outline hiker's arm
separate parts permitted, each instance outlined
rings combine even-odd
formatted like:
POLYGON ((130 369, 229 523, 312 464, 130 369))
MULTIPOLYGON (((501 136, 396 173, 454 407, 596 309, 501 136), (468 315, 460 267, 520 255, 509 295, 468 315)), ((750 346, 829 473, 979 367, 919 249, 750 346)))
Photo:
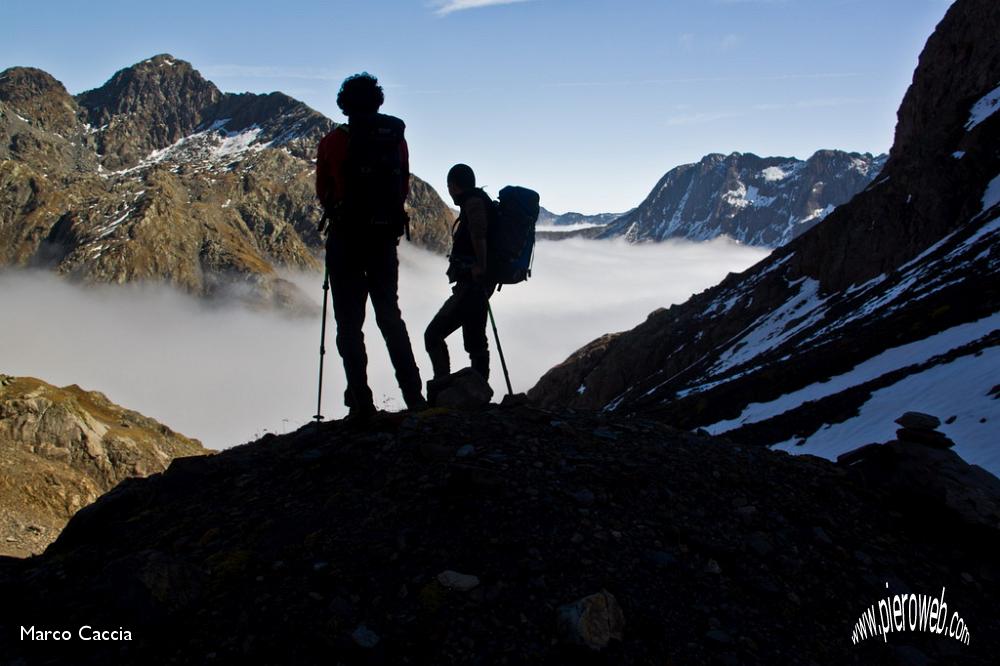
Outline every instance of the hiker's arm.
POLYGON ((404 202, 407 200, 409 192, 410 180, 408 146, 404 138, 400 145, 400 155, 402 174, 402 197, 404 202))
POLYGON ((324 139, 318 146, 316 162, 316 174, 315 185, 316 195, 320 202, 325 208, 329 192, 328 159, 327 141, 324 139))
POLYGON ((344 185, 342 176, 343 164, 347 156, 347 133, 340 131, 335 131, 325 137, 320 143, 317 154, 316 171, 316 193, 322 205, 330 212, 335 203, 344 198, 344 185))
POLYGON ((487 240, 488 216, 484 201, 476 197, 470 197, 467 203, 465 212, 474 251, 476 255, 476 263, 472 268, 473 277, 480 277, 486 272, 487 264, 487 240))

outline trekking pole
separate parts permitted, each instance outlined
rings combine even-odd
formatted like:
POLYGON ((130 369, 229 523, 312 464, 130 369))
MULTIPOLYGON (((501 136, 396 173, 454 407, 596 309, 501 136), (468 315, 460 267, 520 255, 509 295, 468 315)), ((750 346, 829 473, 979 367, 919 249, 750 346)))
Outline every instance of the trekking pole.
POLYGON ((327 316, 327 310, 329 286, 329 273, 327 268, 324 273, 323 292, 323 303, 321 333, 320 353, 319 376, 317 407, 317 411, 314 419, 318 422, 323 421, 321 405, 322 397, 324 361, 325 353, 325 336, 327 316))
POLYGON ((505 360, 499 338, 496 323, 489 302, 487 301, 488 312, 499 354, 508 392, 508 395, 513 395, 513 393, 507 366, 505 360))

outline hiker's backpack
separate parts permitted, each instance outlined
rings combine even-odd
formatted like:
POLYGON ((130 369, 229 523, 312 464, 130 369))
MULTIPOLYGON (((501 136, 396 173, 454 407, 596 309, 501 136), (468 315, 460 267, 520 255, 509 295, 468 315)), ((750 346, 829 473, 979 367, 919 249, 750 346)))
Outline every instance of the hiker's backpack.
POLYGON ((349 127, 349 138, 346 162, 344 166, 345 181, 345 215, 352 224, 364 224, 385 228, 399 236, 405 230, 407 218, 404 207, 403 184, 408 175, 404 171, 400 153, 404 135, 405 124, 397 118, 381 114, 376 114, 372 117, 352 121, 349 127))
POLYGON ((487 245, 487 263, 489 279, 500 285, 520 283, 530 277, 535 237, 535 227, 539 213, 539 194, 529 189, 516 186, 506 186, 499 191, 498 213, 491 222, 488 232, 487 245))

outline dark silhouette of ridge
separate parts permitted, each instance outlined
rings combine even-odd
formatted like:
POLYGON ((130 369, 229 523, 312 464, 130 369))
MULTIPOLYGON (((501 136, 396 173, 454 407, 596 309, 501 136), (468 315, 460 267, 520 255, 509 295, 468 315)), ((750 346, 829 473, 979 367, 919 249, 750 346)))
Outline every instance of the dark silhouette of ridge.
MULTIPOLYGON (((125 482, 74 517, 58 540, 41 557, 20 561, 0 558, 0 653, 13 663, 494 664, 661 664, 665 663, 824 664, 906 663, 915 654, 942 663, 991 664, 1000 645, 1000 622, 993 607, 1000 585, 996 543, 947 512, 910 511, 880 487, 836 464, 810 457, 793 457, 675 430, 659 422, 514 406, 475 412, 436 410, 415 414, 380 414, 365 428, 338 422, 317 424, 198 459, 178 459, 164 474, 125 482), (917 631, 852 645, 851 628, 865 609, 886 595, 907 592, 939 595, 941 587, 972 633, 971 645, 917 631), (558 609, 606 589, 625 619, 623 633, 599 650, 575 646, 558 609), (81 625, 132 632, 131 642, 49 642, 17 640, 20 626, 76 631, 81 625), (447 570, 462 573, 459 589, 441 583, 447 570)), ((584 637, 600 640, 600 621, 584 637)))

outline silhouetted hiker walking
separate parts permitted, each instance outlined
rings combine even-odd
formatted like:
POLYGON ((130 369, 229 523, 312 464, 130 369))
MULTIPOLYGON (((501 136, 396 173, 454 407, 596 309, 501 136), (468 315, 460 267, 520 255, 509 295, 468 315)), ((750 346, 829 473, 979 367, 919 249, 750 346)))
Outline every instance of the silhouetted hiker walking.
POLYGON ((403 206, 409 191, 409 163, 402 119, 377 113, 384 100, 384 94, 375 77, 363 72, 344 80, 336 100, 349 122, 334 129, 318 145, 316 191, 330 221, 325 252, 337 330, 336 343, 344 364, 347 383, 345 398, 352 419, 365 419, 376 412, 367 377, 367 358, 362 328, 367 300, 370 296, 379 328, 382 333, 407 407, 416 410, 427 407, 421 393, 421 380, 398 304, 398 243, 409 223, 403 206))
MULTIPOLYGON (((474 172, 467 164, 457 164, 450 169, 447 178, 448 192, 461 211, 453 229, 453 247, 449 256, 448 279, 454 284, 451 294, 425 330, 425 345, 433 366, 434 380, 440 380, 450 374, 450 360, 445 338, 458 329, 462 329, 464 346, 470 357, 472 368, 488 381, 490 360, 486 328, 489 298, 496 286, 487 276, 487 240, 489 225, 496 221, 497 209, 489 195, 477 187, 474 172)), ((433 392, 429 383, 428 393, 433 392)))

